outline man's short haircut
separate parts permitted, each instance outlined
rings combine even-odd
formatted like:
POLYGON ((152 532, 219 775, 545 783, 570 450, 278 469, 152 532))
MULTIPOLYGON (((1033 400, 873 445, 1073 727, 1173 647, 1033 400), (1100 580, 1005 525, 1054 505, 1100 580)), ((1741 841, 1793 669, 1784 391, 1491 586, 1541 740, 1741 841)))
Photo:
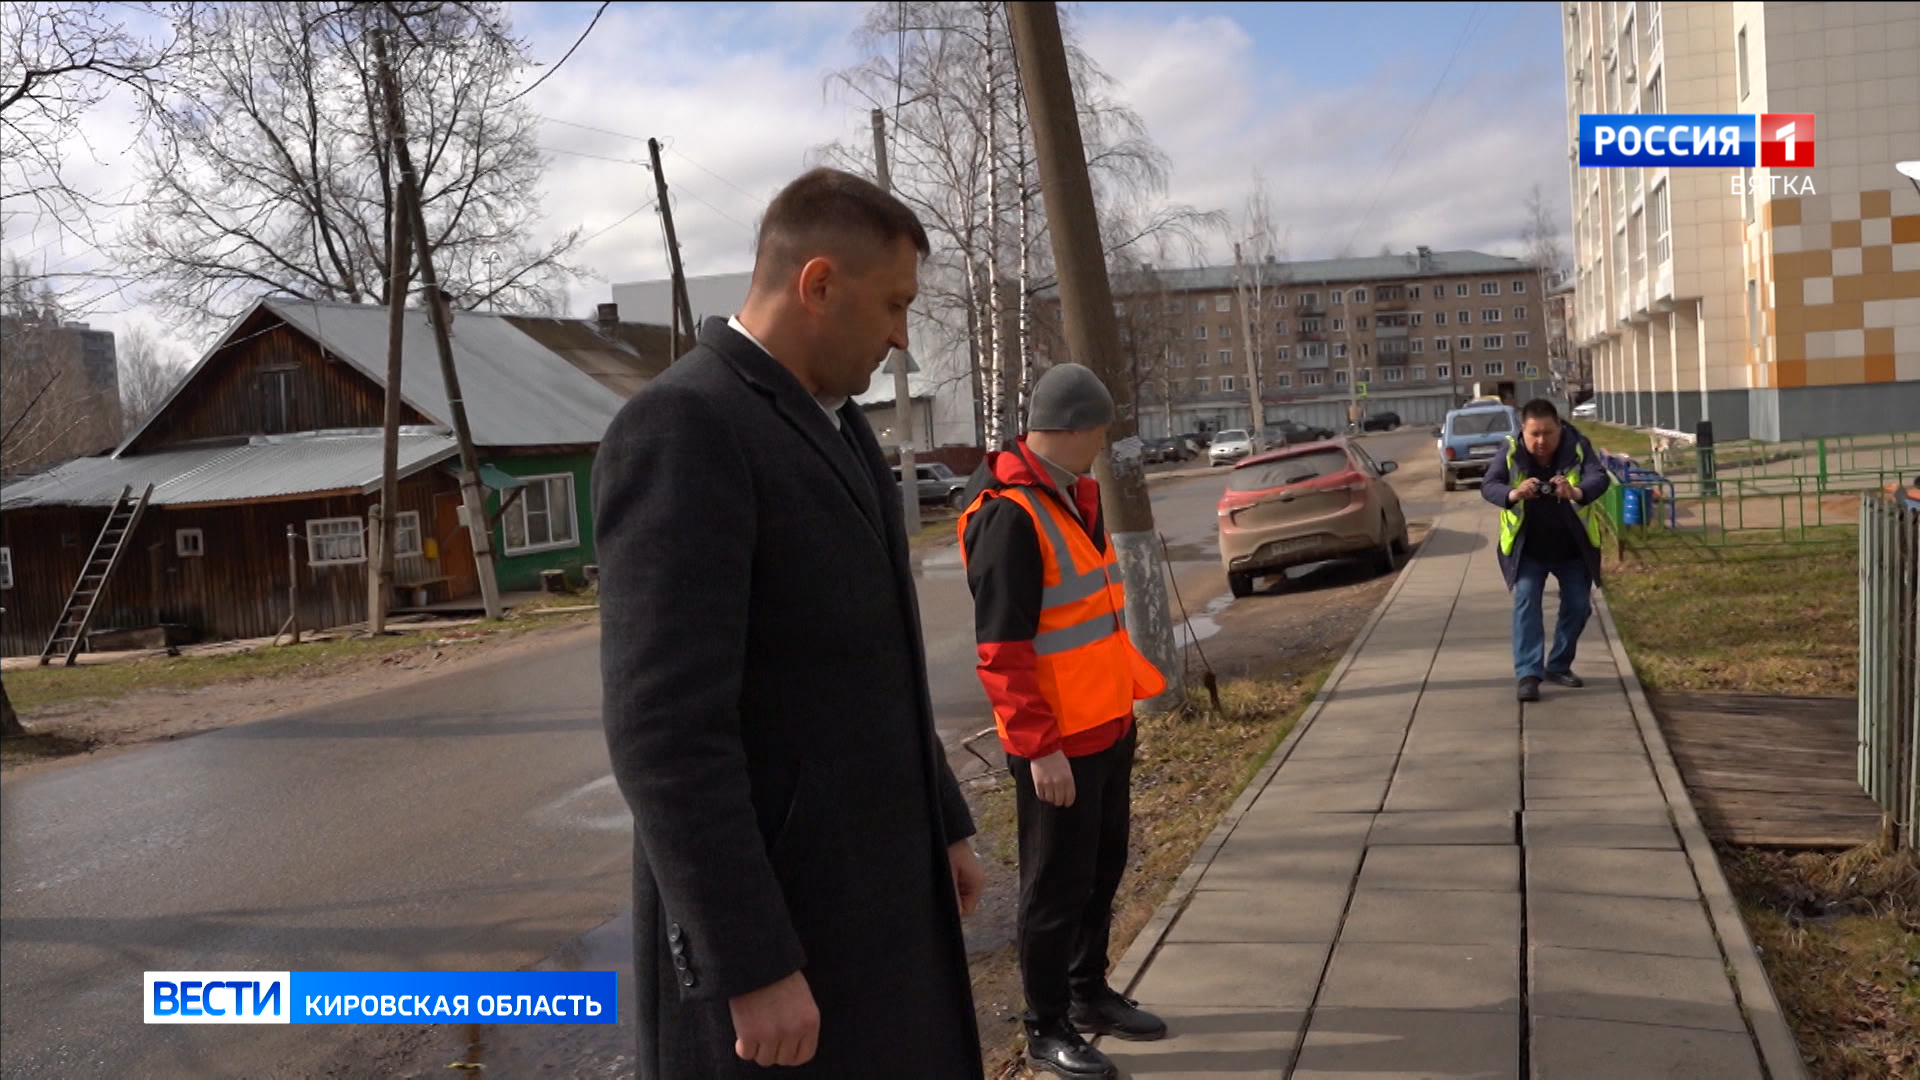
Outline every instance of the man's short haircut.
POLYGON ((769 204, 759 225, 753 285, 760 289, 788 276, 813 258, 829 254, 863 269, 881 250, 902 239, 909 239, 922 257, 930 254, 930 239, 916 215, 904 202, 866 178, 840 170, 822 167, 810 170, 787 185, 769 204))
POLYGON ((1521 411, 1523 425, 1527 419, 1535 419, 1559 421, 1559 415, 1556 407, 1550 400, 1543 398, 1535 398, 1524 405, 1521 411))

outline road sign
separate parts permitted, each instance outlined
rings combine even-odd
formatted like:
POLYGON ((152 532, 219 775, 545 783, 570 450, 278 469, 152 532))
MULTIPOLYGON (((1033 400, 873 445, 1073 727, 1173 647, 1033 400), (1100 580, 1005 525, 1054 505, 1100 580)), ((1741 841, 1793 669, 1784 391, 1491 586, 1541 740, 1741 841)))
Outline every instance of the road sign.
POLYGON ((1356 393, 1358 398, 1364 398, 1368 396, 1368 385, 1364 382, 1360 382, 1356 384, 1356 393))
POLYGON ((1526 378, 1530 380, 1538 380, 1540 377, 1540 370, 1537 365, 1527 365, 1524 373, 1526 378))

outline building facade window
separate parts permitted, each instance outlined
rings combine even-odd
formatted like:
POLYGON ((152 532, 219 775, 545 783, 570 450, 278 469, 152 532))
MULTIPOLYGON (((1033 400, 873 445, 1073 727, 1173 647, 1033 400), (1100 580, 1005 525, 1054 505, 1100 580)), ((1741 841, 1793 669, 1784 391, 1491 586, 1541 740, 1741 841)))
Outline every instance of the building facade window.
POLYGON ((1502 321, 1503 313, 1501 309, 1497 308, 1489 308, 1482 311, 1481 319, 1482 323, 1498 323, 1502 321))
POLYGON ((1343 369, 1334 371, 1334 381, 1336 386, 1344 386, 1349 384, 1348 373, 1343 369))
POLYGON ((6 547, 0 547, 0 590, 11 590, 13 586, 13 573, 10 548, 6 547))
POLYGON ((1291 375, 1288 373, 1278 373, 1275 377, 1276 385, 1280 388, 1284 389, 1291 387, 1291 375))
POLYGON ((1333 350, 1333 357, 1336 359, 1344 359, 1348 354, 1348 347, 1346 343, 1335 343, 1333 350))
POLYGON ((1421 327, 1424 322, 1424 313, 1414 313, 1410 315, 1410 325, 1413 327, 1421 327))
POLYGON ((306 525, 309 565, 318 566, 363 563, 365 559, 364 524, 358 517, 307 520, 306 525))
POLYGON ((1527 348, 1529 344, 1530 335, 1526 333, 1516 333, 1513 337, 1513 346, 1517 349, 1527 348))
POLYGON ((1403 369, 1397 368, 1386 368, 1383 373, 1385 382, 1390 383, 1398 383, 1403 381, 1404 373, 1403 369))
POLYGON ((1356 317, 1356 330, 1367 330, 1369 327, 1368 317, 1363 315, 1356 317))
MULTIPOLYGON (((1511 283, 1511 292, 1515 294, 1524 294, 1527 290, 1525 279, 1514 279, 1511 283)), ((1496 284, 1494 291, 1497 293, 1498 289, 1496 284)))
POLYGON ((1195 340, 1207 340, 1207 327, 1203 325, 1194 326, 1194 336, 1195 340))
POLYGON ((1456 298, 1466 298, 1469 294, 1469 286, 1465 283, 1458 283, 1455 287, 1455 294, 1456 298))
POLYGON ((1499 377, 1504 375, 1504 362, 1489 362, 1484 365, 1484 373, 1489 377, 1499 377))
POLYGON ((1415 366, 1410 369, 1409 380, 1417 382, 1425 381, 1426 375, 1426 370, 1424 366, 1415 366))
POLYGON ((1223 324, 1217 327, 1217 340, 1229 340, 1232 336, 1232 329, 1230 324, 1223 324))
POLYGON ((1231 298, 1226 295, 1220 295, 1215 297, 1215 312, 1220 313, 1230 312, 1231 308, 1231 298))
POLYGON ((423 555, 420 512, 407 510, 396 517, 394 536, 394 553, 396 557, 419 557, 423 555))
POLYGON ((1275 332, 1281 334, 1286 334, 1288 331, 1288 325, 1287 320, 1282 319, 1275 322, 1275 332))
POLYGON ((526 486, 523 494, 507 510, 502 519, 507 555, 516 555, 578 546, 573 477, 571 473, 522 478, 526 486))
POLYGON ((1499 295, 1499 286, 1498 282, 1481 282, 1480 294, 1484 296, 1495 296, 1499 295))
POLYGON ((1366 303, 1368 300, 1368 294, 1367 290, 1363 288, 1353 290, 1353 301, 1356 303, 1366 303))
POLYGON ((1435 378, 1441 380, 1446 380, 1452 377, 1450 364, 1439 364, 1435 366, 1435 378))
POLYGON ((1416 354, 1424 352, 1424 339, 1416 338, 1410 339, 1409 346, 1409 351, 1416 354))
POLYGON ((1231 350, 1219 350, 1217 354, 1217 358, 1222 367, 1231 363, 1233 359, 1233 354, 1231 350))
POLYGON ((1519 322, 1524 322, 1527 317, 1527 308, 1524 306, 1517 306, 1512 309, 1512 316, 1514 321, 1519 322))
POLYGON ((1330 303, 1334 305, 1345 305, 1345 300, 1344 290, 1335 290, 1330 293, 1330 303))
POLYGON ((1443 326, 1447 324, 1447 316, 1445 312, 1435 312, 1434 323, 1437 326, 1443 326))
POLYGON ((1231 392, 1235 390, 1236 380, 1232 377, 1221 377, 1219 386, 1220 392, 1231 392))
POLYGON ((1324 385, 1324 373, 1316 371, 1312 371, 1303 373, 1304 385, 1311 387, 1318 387, 1324 385))
POLYGON ((1345 328, 1345 320, 1342 318, 1333 318, 1331 329, 1335 332, 1343 332, 1345 328))
POLYGON ((1450 338, 1435 338, 1435 352, 1448 352, 1450 349, 1450 338))
POLYGON ((176 529, 176 556, 184 558, 205 556, 204 531, 198 528, 176 529))
POLYGON ((1456 313, 1456 323, 1459 325, 1468 325, 1471 321, 1471 313, 1467 310, 1462 310, 1456 313))
POLYGON ((1211 380, 1208 378, 1196 378, 1194 381, 1194 389, 1196 394, 1206 394, 1211 392, 1211 380))
POLYGON ((1468 336, 1460 336, 1455 343, 1455 351, 1460 352, 1471 351, 1473 347, 1472 337, 1468 336))
POLYGON ((1462 363, 1458 365, 1459 371, 1459 376, 1463 378, 1470 378, 1474 375, 1473 365, 1470 363, 1462 363))
POLYGON ((1277 355, 1279 360, 1283 361, 1287 361, 1291 359, 1291 347, 1283 345, 1277 347, 1277 355))

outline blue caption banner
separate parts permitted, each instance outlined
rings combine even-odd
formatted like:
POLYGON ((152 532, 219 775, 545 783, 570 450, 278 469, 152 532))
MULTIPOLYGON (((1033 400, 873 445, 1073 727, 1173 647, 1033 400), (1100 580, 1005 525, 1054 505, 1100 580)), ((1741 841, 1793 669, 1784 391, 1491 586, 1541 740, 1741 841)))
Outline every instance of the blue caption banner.
POLYGON ((611 971, 564 972, 145 972, 144 1014, 146 1023, 201 1024, 409 1024, 432 1023, 556 1024, 618 1024, 618 973, 611 971))
POLYGON ((1757 165, 1759 118, 1754 114, 1582 114, 1580 118, 1580 166, 1587 167, 1750 167, 1757 165))

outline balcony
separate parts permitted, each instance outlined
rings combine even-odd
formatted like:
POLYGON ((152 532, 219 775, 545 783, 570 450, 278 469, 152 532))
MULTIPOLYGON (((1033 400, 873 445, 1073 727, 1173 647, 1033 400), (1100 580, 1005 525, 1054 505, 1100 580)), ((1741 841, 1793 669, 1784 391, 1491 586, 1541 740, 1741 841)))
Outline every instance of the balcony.
POLYGON ((1409 301, 1405 298, 1376 298, 1372 305, 1375 311, 1382 312, 1406 311, 1409 301))
POLYGON ((1404 326, 1384 325, 1377 325, 1373 331, 1377 340, 1391 340, 1395 339, 1404 340, 1410 336, 1410 328, 1404 326))
POLYGON ((1296 304, 1294 311, 1296 317, 1311 317, 1324 316, 1327 310, 1324 304, 1316 302, 1311 304, 1305 303, 1296 304))
POLYGON ((1303 342, 1323 342, 1327 340, 1327 336, 1325 332, 1321 331, 1312 331, 1302 330, 1295 333, 1296 339, 1303 342))
POLYGON ((1318 356, 1301 356, 1294 365, 1300 370, 1324 370, 1329 368, 1331 363, 1329 355, 1320 355, 1318 356))

